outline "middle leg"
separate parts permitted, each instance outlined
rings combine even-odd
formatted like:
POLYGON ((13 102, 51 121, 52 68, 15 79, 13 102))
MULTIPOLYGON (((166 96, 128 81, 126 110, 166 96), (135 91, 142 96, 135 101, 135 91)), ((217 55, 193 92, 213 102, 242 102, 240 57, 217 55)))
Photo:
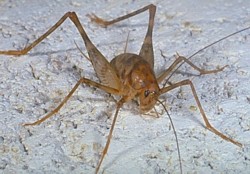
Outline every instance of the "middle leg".
POLYGON ((173 71, 175 67, 183 61, 190 65, 190 66, 196 70, 200 73, 200 75, 216 73, 221 71, 226 67, 229 65, 226 65, 221 68, 220 68, 213 70, 204 70, 200 68, 195 65, 189 60, 186 58, 182 56, 178 56, 176 60, 171 64, 169 68, 164 71, 157 79, 157 82, 160 83, 173 71))
POLYGON ((38 125, 46 120, 51 117, 59 111, 62 107, 69 99, 80 85, 80 84, 84 83, 91 86, 98 88, 105 91, 105 92, 117 95, 119 95, 119 91, 115 89, 103 85, 90 80, 85 78, 81 78, 75 85, 72 89, 59 105, 53 110, 46 115, 40 119, 32 123, 25 123, 24 126, 31 126, 38 125))

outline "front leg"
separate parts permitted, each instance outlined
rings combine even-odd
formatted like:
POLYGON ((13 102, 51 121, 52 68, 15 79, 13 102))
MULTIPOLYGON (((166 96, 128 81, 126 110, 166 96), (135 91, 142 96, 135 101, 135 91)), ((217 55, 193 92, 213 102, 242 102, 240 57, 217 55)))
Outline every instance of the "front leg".
POLYGON ((236 141, 231 138, 228 137, 217 130, 212 126, 208 120, 200 102, 198 98, 198 96, 194 87, 193 83, 189 80, 184 80, 177 83, 170 85, 172 86, 165 87, 160 90, 160 94, 163 94, 174 89, 178 87, 187 85, 190 86, 194 97, 199 109, 204 121, 205 121, 206 128, 210 130, 212 132, 219 136, 223 139, 228 141, 240 147, 242 147, 242 144, 236 141))

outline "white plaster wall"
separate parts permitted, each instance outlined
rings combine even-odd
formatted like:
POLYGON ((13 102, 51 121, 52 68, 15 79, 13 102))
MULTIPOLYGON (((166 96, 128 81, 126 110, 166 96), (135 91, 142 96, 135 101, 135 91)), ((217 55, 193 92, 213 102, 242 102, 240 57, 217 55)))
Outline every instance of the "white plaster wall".
MULTIPOLYGON (((67 20, 58 30, 51 35, 26 55, 19 57, 0 55, 0 173, 94 173, 101 152, 105 144, 111 122, 112 117, 115 111, 115 104, 110 96, 102 91, 85 86, 81 86, 67 104, 55 116, 38 126, 24 128, 20 124, 35 121, 56 107, 77 81, 81 75, 97 81, 94 71, 89 62, 84 58, 76 47, 74 41, 87 53, 80 37, 72 23, 67 20)), ((45 0, 30 1, 26 0, 14 1, 0 0, 0 50, 21 49, 39 37, 67 11, 75 11, 78 15, 91 40, 95 43, 102 53, 110 60, 116 55, 123 52, 128 32, 130 31, 128 51, 138 53, 146 31, 148 14, 144 13, 114 26, 103 29, 90 22, 85 14, 94 13, 103 18, 111 19, 140 8, 150 3, 154 3, 157 7, 154 32, 155 68, 157 74, 168 67, 174 59, 173 55, 177 52, 182 55, 187 57, 199 49, 228 34, 249 26, 250 1, 224 1, 220 0, 206 1, 194 1, 190 0, 182 1, 119 1, 115 0, 101 1, 59 0, 55 1, 45 0), (166 58, 161 57, 161 50, 166 58)), ((195 76, 187 73, 198 74, 193 69, 186 65, 179 68, 182 73, 175 74, 171 80, 173 82, 188 78, 192 80, 195 86, 199 97, 209 120, 220 131, 245 145, 242 149, 230 143, 223 140, 203 127, 204 123, 194 101, 190 88, 183 87, 161 97, 165 101, 175 125, 180 145, 181 157, 184 173, 249 173, 250 169, 250 88, 250 55, 249 51, 250 41, 249 30, 219 43, 191 59, 196 65, 205 69, 213 69, 218 66, 229 65, 223 72, 204 76, 195 76)), ((158 119, 140 116, 135 103, 129 103, 124 106, 119 115, 109 150, 100 171, 106 173, 180 173, 175 139, 167 116, 161 107, 157 105, 157 110, 161 113, 158 119)))

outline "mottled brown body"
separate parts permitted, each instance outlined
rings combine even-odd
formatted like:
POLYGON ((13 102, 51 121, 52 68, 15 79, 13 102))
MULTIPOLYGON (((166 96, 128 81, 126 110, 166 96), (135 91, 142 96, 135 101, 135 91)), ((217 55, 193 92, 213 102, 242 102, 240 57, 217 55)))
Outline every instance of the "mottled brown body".
MULTIPOLYGON (((96 173, 98 173, 104 158, 108 150, 118 113, 123 104, 133 99, 138 98, 141 112, 146 112, 152 109, 157 101, 161 102, 157 99, 160 95, 178 87, 186 85, 190 87, 204 121, 207 129, 224 139, 242 148, 242 144, 226 136, 214 128, 209 122, 199 100, 196 92, 193 83, 188 79, 166 86, 164 84, 162 88, 159 88, 159 84, 168 76, 170 76, 174 69, 184 62, 188 64, 193 68, 203 74, 217 73, 223 70, 227 66, 214 70, 207 71, 201 69, 190 62, 187 58, 178 55, 176 59, 169 67, 169 68, 162 72, 160 76, 156 78, 154 71, 154 56, 153 51, 152 36, 156 6, 151 4, 133 12, 110 21, 103 20, 93 14, 88 16, 92 21, 105 27, 136 15, 149 9, 149 22, 147 32, 140 51, 138 55, 137 54, 127 53, 121 54, 116 57, 109 63, 107 60, 91 41, 87 35, 78 18, 75 12, 68 12, 54 25, 44 34, 24 49, 20 50, 16 50, 0 51, 0 54, 21 56, 26 54, 34 47, 55 30, 68 18, 72 21, 78 30, 83 40, 88 52, 89 58, 100 81, 101 82, 95 82, 89 79, 82 77, 75 85, 69 93, 55 109, 40 119, 32 123, 27 123, 23 126, 38 125, 59 111, 62 107, 69 99, 80 85, 83 83, 87 84, 105 91, 108 93, 121 96, 120 100, 117 103, 116 111, 113 120, 107 140, 106 144, 102 153, 98 164, 96 168, 96 173)), ((206 48, 222 40, 221 39, 209 45, 195 53, 189 58, 206 48)), ((182 172, 181 159, 180 161, 180 167, 182 172)), ((240 31, 248 30, 250 27, 249 27, 240 31)), ((232 34, 223 38, 224 39, 234 34, 232 34)))
POLYGON ((130 100, 138 97, 139 99, 140 112, 144 113, 152 109, 157 101, 160 89, 159 88, 154 72, 151 68, 148 62, 138 55, 130 53, 126 53, 119 55, 116 57, 110 62, 111 66, 115 71, 122 84, 121 93, 119 94, 130 100))

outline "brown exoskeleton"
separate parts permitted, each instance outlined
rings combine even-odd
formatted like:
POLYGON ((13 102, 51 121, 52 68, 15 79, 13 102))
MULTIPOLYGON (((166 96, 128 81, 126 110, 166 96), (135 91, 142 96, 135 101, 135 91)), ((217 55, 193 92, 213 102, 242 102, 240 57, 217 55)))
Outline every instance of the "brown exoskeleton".
POLYGON ((10 55, 14 55, 18 56, 27 54, 29 51, 56 29, 68 18, 74 23, 82 37, 88 52, 89 58, 100 81, 100 83, 93 81, 83 77, 77 82, 73 88, 60 104, 55 109, 39 120, 32 123, 27 123, 23 126, 38 125, 59 111, 62 106, 66 103, 79 86, 83 83, 87 84, 105 91, 106 92, 115 95, 122 96, 118 102, 113 120, 106 144, 96 169, 97 174, 104 158, 108 150, 118 113, 123 104, 133 99, 137 98, 139 103, 139 110, 143 113, 150 111, 154 106, 158 100, 159 96, 175 88, 186 85, 190 86, 198 107, 203 118, 207 129, 224 139, 242 148, 242 144, 226 136, 214 128, 209 122, 198 98, 193 83, 189 80, 184 80, 168 86, 163 85, 164 87, 160 88, 159 85, 167 76, 171 76, 171 72, 179 65, 184 62, 185 62, 191 66, 202 74, 216 73, 221 71, 227 66, 214 70, 207 71, 201 69, 190 62, 187 58, 180 56, 179 55, 173 64, 158 77, 155 76, 154 70, 154 60, 152 40, 152 36, 156 6, 151 4, 131 13, 110 21, 106 21, 94 15, 89 15, 90 19, 94 22, 105 27, 136 15, 149 9, 149 22, 147 32, 139 54, 128 53, 124 53, 117 56, 109 63, 106 59, 90 40, 80 22, 75 12, 68 12, 53 26, 44 34, 24 49, 18 51, 16 50, 0 51, 0 54, 10 55))

